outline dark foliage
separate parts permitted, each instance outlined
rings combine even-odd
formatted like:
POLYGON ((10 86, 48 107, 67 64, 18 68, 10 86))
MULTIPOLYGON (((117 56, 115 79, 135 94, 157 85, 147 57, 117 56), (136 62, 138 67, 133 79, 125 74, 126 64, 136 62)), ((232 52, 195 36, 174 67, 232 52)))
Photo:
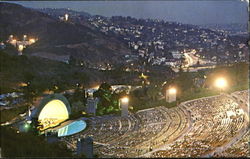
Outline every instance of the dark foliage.
POLYGON ((6 127, 1 127, 1 136, 0 141, 2 150, 1 152, 3 157, 72 157, 71 151, 67 149, 66 145, 60 142, 56 143, 50 143, 52 144, 47 143, 44 137, 42 136, 36 136, 32 134, 34 133, 21 133, 17 134, 16 131, 10 128, 6 127))

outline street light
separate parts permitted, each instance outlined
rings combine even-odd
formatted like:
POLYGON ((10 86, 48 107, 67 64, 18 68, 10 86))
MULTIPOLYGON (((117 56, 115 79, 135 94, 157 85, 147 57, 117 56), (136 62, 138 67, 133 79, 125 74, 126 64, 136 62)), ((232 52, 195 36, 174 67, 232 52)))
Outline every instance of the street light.
POLYGON ((169 91, 169 94, 176 94, 177 92, 176 88, 171 88, 167 91, 169 91))
POLYGON ((172 87, 166 90, 166 102, 170 102, 169 103, 176 101, 176 99, 177 89, 173 87, 172 87))
POLYGON ((225 79, 221 77, 219 78, 217 78, 215 82, 215 86, 221 89, 225 88, 227 86, 227 82, 226 79, 225 79))
POLYGON ((27 37, 27 35, 23 35, 23 41, 26 41, 27 37))
POLYGON ((121 102, 124 103, 128 103, 129 102, 129 98, 127 97, 123 97, 122 99, 121 97, 121 102))
POLYGON ((120 105, 122 110, 121 115, 122 116, 123 116, 127 117, 128 115, 128 110, 129 98, 127 97, 122 97, 120 100, 120 105))
POLYGON ((215 81, 215 86, 220 89, 221 92, 224 88, 226 88, 228 84, 227 85, 227 80, 225 78, 221 77, 219 79, 218 77, 215 81))
POLYGON ((95 86, 92 88, 98 90, 100 86, 98 85, 96 86, 95 86))
POLYGON ((22 52, 24 48, 24 45, 20 44, 22 45, 18 45, 18 55, 22 55, 22 52))

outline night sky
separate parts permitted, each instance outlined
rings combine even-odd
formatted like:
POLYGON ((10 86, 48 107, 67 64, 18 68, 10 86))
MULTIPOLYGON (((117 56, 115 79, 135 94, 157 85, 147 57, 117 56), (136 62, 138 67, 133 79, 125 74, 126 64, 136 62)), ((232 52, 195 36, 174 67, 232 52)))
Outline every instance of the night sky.
POLYGON ((72 2, 62 1, 46 2, 24 1, 14 2, 25 6, 33 8, 70 8, 74 10, 80 11, 84 11, 95 15, 112 16, 119 15, 126 16, 130 16, 138 18, 153 18, 162 19, 168 21, 175 21, 188 24, 193 24, 197 25, 204 24, 222 24, 239 23, 246 24, 248 20, 248 4, 246 1, 234 0, 209 0, 211 1, 198 0, 200 1, 184 0, 179 1, 138 1, 134 2, 130 1, 79 1, 70 1, 72 2))

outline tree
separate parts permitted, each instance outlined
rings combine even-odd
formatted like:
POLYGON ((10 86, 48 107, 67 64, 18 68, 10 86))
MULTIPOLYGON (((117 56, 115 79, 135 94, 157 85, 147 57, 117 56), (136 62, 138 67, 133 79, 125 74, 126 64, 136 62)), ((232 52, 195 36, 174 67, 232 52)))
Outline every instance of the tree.
POLYGON ((237 84, 242 83, 246 83, 248 79, 248 73, 249 65, 247 63, 239 62, 241 63, 236 63, 233 65, 231 71, 230 69, 231 75, 232 73, 234 78, 235 76, 235 80, 237 84))
POLYGON ((174 80, 177 82, 175 82, 178 87, 179 87, 182 92, 189 91, 193 88, 194 88, 194 83, 193 79, 192 74, 187 72, 188 73, 183 72, 174 80))
POLYGON ((192 92, 195 87, 194 80, 192 73, 186 72, 178 72, 178 76, 175 77, 168 81, 165 85, 163 89, 163 93, 165 94, 166 90, 167 89, 171 86, 172 88, 172 86, 176 87, 178 91, 177 92, 177 96, 178 94, 180 95, 184 95, 184 93, 188 93, 192 92))
POLYGON ((70 55, 68 62, 70 65, 76 65, 77 60, 76 59, 74 56, 70 55))
POLYGON ((151 100, 152 99, 154 101, 158 100, 157 99, 158 94, 159 90, 156 86, 150 86, 147 90, 147 94, 151 100))
POLYGON ((94 92, 93 96, 99 98, 99 102, 97 108, 97 114, 101 115, 110 113, 120 110, 118 109, 119 105, 119 101, 117 94, 113 93, 111 89, 111 86, 107 83, 102 83, 99 88, 96 92, 94 92))
POLYGON ((24 82, 28 84, 28 83, 32 83, 31 82, 35 77, 35 75, 31 72, 24 72, 24 82))
POLYGON ((10 158, 19 157, 33 158, 38 157, 72 157, 72 153, 67 147, 64 143, 60 142, 50 144, 45 141, 44 136, 38 136, 32 133, 33 132, 23 133, 16 133, 16 130, 12 129, 9 127, 1 127, 1 135, 5 137, 0 137, 1 149, 2 157, 12 157, 10 158))
POLYGON ((85 92, 84 88, 77 87, 74 92, 73 96, 73 100, 76 101, 80 101, 85 104, 86 103, 85 92))
POLYGON ((32 103, 34 96, 35 98, 34 92, 33 92, 30 84, 27 84, 27 86, 22 87, 22 91, 24 95, 23 96, 24 100, 29 103, 32 103))

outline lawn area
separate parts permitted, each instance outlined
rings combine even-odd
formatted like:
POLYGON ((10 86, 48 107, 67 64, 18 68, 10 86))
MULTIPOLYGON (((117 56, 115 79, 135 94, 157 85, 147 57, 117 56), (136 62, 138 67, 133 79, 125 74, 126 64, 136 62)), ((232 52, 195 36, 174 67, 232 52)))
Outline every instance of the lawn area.
MULTIPOLYGON (((135 112, 139 110, 151 108, 159 106, 164 106, 168 108, 172 108, 173 107, 178 106, 179 103, 187 101, 204 97, 215 96, 215 95, 219 95, 221 93, 217 90, 201 89, 197 92, 187 92, 184 94, 183 94, 181 98, 178 98, 176 102, 169 103, 164 99, 153 101, 149 100, 143 100, 137 101, 133 107, 133 111, 135 111, 135 112)), ((242 86, 232 87, 226 91, 228 92, 226 93, 231 93, 237 91, 246 90, 250 88, 246 85, 240 85, 242 86)))

